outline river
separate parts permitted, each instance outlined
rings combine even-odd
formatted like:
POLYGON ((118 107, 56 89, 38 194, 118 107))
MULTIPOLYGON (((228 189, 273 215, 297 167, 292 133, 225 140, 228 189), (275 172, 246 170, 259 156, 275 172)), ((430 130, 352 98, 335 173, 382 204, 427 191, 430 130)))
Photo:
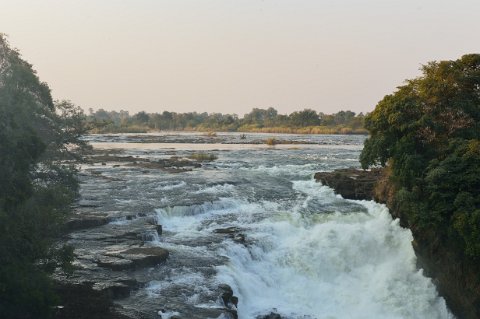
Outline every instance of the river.
MULTIPOLYGON (((371 201, 346 200, 334 194, 333 190, 314 181, 313 174, 319 171, 331 171, 338 168, 356 167, 365 137, 346 135, 317 135, 247 134, 243 139, 239 133, 219 133, 215 136, 206 136, 200 133, 161 133, 155 134, 125 134, 93 135, 85 137, 98 150, 117 150, 119 156, 133 156, 155 161, 173 157, 187 157, 200 151, 215 155, 218 159, 202 163, 201 167, 175 172, 139 168, 106 162, 102 165, 84 165, 81 170, 100 173, 109 178, 109 184, 101 185, 87 178, 82 181, 81 195, 85 198, 102 202, 102 209, 153 216, 163 229, 162 235, 151 237, 148 245, 163 247, 171 253, 167 262, 150 270, 149 281, 130 298, 139 304, 158 305, 158 311, 165 318, 177 315, 183 318, 195 318, 194 308, 218 307, 218 298, 211 293, 221 284, 228 284, 238 298, 238 316, 242 319, 254 318, 274 312, 285 318, 323 319, 344 318, 452 318, 443 299, 439 297, 432 282, 417 269, 410 230, 399 227, 398 221, 392 219, 386 207, 371 201), (270 136, 289 144, 265 145, 260 142, 270 136)), ((111 224, 128 225, 131 220, 119 218, 111 224)))

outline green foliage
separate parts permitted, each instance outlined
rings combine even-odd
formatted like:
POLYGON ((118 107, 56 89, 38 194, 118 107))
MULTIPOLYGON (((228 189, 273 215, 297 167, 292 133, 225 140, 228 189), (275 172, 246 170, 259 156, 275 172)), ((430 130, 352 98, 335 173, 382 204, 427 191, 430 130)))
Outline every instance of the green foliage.
POLYGON ((88 129, 85 125, 85 119, 81 110, 70 102, 53 102, 48 86, 40 81, 30 65, 21 59, 17 51, 10 49, 4 37, 0 35, 0 257, 0 314, 6 318, 46 318, 51 315, 57 298, 52 292, 49 275, 57 266, 71 271, 70 262, 74 256, 70 247, 58 247, 56 240, 60 232, 65 217, 70 210, 70 205, 77 193, 78 184, 75 178, 75 170, 73 162, 87 146, 78 139, 88 129))
POLYGON ((456 61, 431 62, 422 68, 423 73, 421 77, 408 81, 393 94, 387 96, 379 103, 374 111, 365 118, 365 125, 371 135, 366 141, 360 158, 363 168, 389 163, 392 173, 391 179, 398 190, 396 200, 408 219, 409 224, 417 230, 433 232, 440 238, 461 246, 465 255, 471 258, 480 258, 480 112, 480 54, 469 54, 456 61))

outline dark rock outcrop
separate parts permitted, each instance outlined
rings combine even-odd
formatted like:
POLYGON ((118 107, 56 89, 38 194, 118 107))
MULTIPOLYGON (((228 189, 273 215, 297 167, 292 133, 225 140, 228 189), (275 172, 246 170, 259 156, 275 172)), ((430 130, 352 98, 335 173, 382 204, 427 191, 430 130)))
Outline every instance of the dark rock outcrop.
POLYGON ((132 261, 133 265, 140 268, 151 267, 159 264, 166 261, 170 253, 165 249, 158 247, 137 247, 135 248, 131 248, 127 250, 119 252, 118 255, 121 258, 132 261))
POLYGON ((60 319, 69 318, 75 319, 88 318, 125 319, 139 318, 138 314, 129 312, 122 307, 118 301, 124 300, 129 297, 150 280, 148 269, 168 261, 169 253, 166 249, 156 246, 149 245, 147 239, 158 233, 157 225, 153 225, 149 222, 150 217, 140 214, 134 214, 115 211, 98 212, 86 211, 93 207, 86 207, 78 205, 71 219, 67 222, 66 227, 69 233, 65 234, 65 239, 74 247, 75 259, 73 263, 75 270, 69 277, 59 272, 54 274, 57 294, 60 298, 55 317, 60 319), (113 221, 120 221, 120 223, 110 223, 113 221))
POLYGON ((91 216, 74 217, 67 221, 66 226, 67 230, 71 231, 76 230, 84 229, 99 226, 104 225, 108 223, 108 219, 104 217, 100 216, 95 216, 93 215, 91 216))
POLYGON ((459 252, 458 247, 450 246, 444 244, 433 234, 419 233, 413 229, 412 230, 415 239, 413 244, 417 257, 417 263, 418 267, 424 269, 424 275, 432 278, 440 295, 444 297, 450 310, 459 318, 474 319, 480 318, 480 281, 479 277, 480 269, 478 263, 467 260, 459 252))
POLYGON ((278 313, 272 312, 270 314, 261 316, 257 316, 257 318, 255 319, 282 319, 282 318, 278 313))
POLYGON ((228 285, 224 284, 220 284, 218 288, 220 292, 220 296, 223 303, 229 315, 229 317, 236 319, 238 318, 237 311, 238 301, 238 297, 234 296, 232 288, 228 285))
POLYGON ((101 284, 85 281, 78 282, 65 280, 57 277, 55 281, 55 290, 60 299, 60 303, 56 311, 55 318, 62 319, 79 319, 88 317, 94 319, 98 318, 113 319, 129 319, 129 317, 125 316, 118 312, 118 308, 114 305, 113 300, 128 296, 131 290, 136 288, 138 283, 133 280, 125 278, 122 280, 106 282, 101 284))
POLYGON ((366 171, 355 169, 340 169, 333 172, 319 172, 314 175, 315 179, 323 184, 332 188, 339 194, 346 199, 363 200, 369 200, 373 198, 373 192, 375 185, 381 174, 381 170, 377 169, 366 171))
POLYGON ((241 233, 241 229, 240 229, 236 227, 228 227, 226 228, 219 228, 214 230, 213 232, 219 234, 221 234, 225 236, 240 244, 247 244, 245 234, 241 233))

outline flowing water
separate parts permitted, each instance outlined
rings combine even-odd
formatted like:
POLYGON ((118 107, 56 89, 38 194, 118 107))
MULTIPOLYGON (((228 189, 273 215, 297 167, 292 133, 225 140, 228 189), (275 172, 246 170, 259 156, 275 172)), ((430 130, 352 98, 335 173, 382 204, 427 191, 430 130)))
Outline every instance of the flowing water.
POLYGON ((175 156, 187 156, 200 150, 217 155, 217 159, 191 171, 173 174, 158 170, 137 170, 130 167, 97 167, 104 175, 121 180, 121 186, 98 196, 107 198, 113 209, 154 215, 163 228, 163 233, 151 243, 170 250, 170 257, 166 264, 155 269, 150 283, 138 293, 142 298, 156 300, 164 305, 170 313, 182 314, 184 310, 199 307, 215 307, 218 300, 212 297, 212 290, 220 284, 229 284, 238 298, 238 318, 245 319, 275 312, 286 318, 452 318, 443 299, 439 297, 432 282, 417 269, 410 231, 400 227, 398 221, 391 218, 386 207, 371 201, 346 200, 334 194, 333 190, 314 181, 313 174, 318 171, 331 171, 337 168, 357 167, 364 136, 322 136, 274 135, 278 138, 304 144, 268 146, 254 143, 270 136, 249 133, 244 141, 238 134, 220 134, 213 140, 198 134, 122 135, 99 135, 87 137, 98 148, 118 148, 126 155, 139 156, 153 160, 175 156))

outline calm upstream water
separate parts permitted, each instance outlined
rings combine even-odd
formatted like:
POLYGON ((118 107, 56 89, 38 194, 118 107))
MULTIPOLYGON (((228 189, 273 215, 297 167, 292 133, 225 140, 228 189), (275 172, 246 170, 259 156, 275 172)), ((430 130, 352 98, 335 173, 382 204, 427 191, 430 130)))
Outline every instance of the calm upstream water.
MULTIPOLYGON (((170 250, 170 257, 166 264, 156 268, 151 281, 136 294, 138 299, 161 303, 169 314, 177 313, 188 318, 183 309, 215 306, 216 300, 212 300, 212 290, 220 284, 229 284, 238 298, 238 318, 245 319, 276 312, 284 318, 451 318, 443 299, 439 298, 432 282, 416 269, 411 232, 392 219, 385 206, 369 201, 346 200, 334 194, 333 190, 314 181, 313 174, 318 171, 331 171, 337 168, 358 167, 358 160, 365 136, 248 134, 244 140, 236 133, 208 137, 201 134, 160 134, 129 134, 95 135, 86 137, 98 149, 118 149, 120 156, 138 156, 154 160, 176 156, 185 157, 202 150, 219 158, 191 171, 175 173, 150 169, 141 170, 126 166, 114 167, 108 163, 102 167, 85 166, 84 170, 99 170, 114 182, 97 194, 112 209, 153 215, 163 227, 163 234, 150 243, 170 250), (282 144, 273 147, 257 143, 269 137, 302 144, 282 144)), ((86 182, 81 187, 94 187, 86 182)), ((127 219, 115 223, 129 223, 127 219)))

